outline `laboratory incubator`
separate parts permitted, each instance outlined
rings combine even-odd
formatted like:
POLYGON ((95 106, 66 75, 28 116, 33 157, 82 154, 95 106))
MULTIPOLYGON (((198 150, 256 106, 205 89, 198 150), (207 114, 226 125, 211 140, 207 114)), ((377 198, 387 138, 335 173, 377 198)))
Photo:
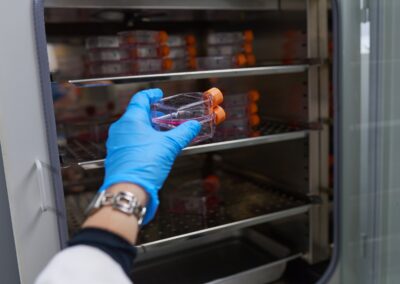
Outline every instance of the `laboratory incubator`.
POLYGON ((286 277, 287 266, 307 265, 312 270, 315 265, 328 266, 332 254, 331 207, 333 196, 329 158, 333 154, 330 148, 331 129, 322 122, 321 116, 328 118, 330 70, 329 53, 325 53, 325 63, 311 62, 319 53, 310 54, 309 45, 319 41, 322 50, 328 50, 329 33, 328 22, 315 39, 308 26, 310 20, 306 9, 282 11, 295 17, 278 18, 279 11, 228 11, 217 14, 210 10, 151 9, 147 10, 117 10, 123 20, 98 20, 95 15, 107 13, 107 9, 71 9, 76 13, 88 13, 74 20, 76 25, 93 25, 98 28, 65 35, 57 26, 69 27, 72 19, 62 19, 62 8, 44 9, 47 47, 55 56, 48 57, 50 65, 57 65, 50 71, 53 85, 62 86, 53 102, 61 172, 67 236, 75 234, 85 218, 84 209, 101 184, 104 172, 105 145, 108 127, 122 115, 134 93, 147 88, 161 88, 165 96, 150 106, 151 126, 157 131, 168 131, 189 120, 197 120, 201 125, 200 133, 179 156, 160 193, 160 205, 155 219, 140 230, 137 246, 139 253, 133 269, 132 279, 138 283, 197 283, 217 281, 224 283, 238 281, 248 274, 254 283, 270 283, 286 277), (204 258, 212 258, 220 266, 212 272, 204 258), (189 264, 200 268, 194 273, 185 268, 189 264), (231 259, 236 265, 222 264, 225 258, 231 259), (240 259, 255 259, 248 263, 240 259), (70 72, 65 65, 78 72, 70 72), (283 252, 274 251, 279 246, 283 252), (154 273, 159 270, 171 272, 154 273))
POLYGON ((0 4, 0 32, 17 20, 13 33, 5 32, 0 57, 7 67, 0 85, 0 188, 0 204, 2 227, 0 246, 10 257, 1 266, 12 274, 0 273, 0 283, 31 283, 54 254, 63 248, 70 237, 78 231, 85 218, 85 210, 103 182, 108 129, 124 112, 134 94, 147 88, 161 88, 164 95, 160 101, 152 103, 148 116, 155 131, 168 131, 189 120, 198 120, 202 126, 199 136, 181 152, 159 194, 160 205, 153 221, 141 228, 136 246, 138 253, 130 276, 134 283, 342 283, 396 283, 394 270, 395 238, 384 238, 396 230, 395 168, 398 156, 394 150, 396 143, 396 80, 390 82, 382 79, 395 74, 398 43, 387 29, 396 21, 399 8, 395 1, 378 1, 373 5, 352 1, 304 0, 220 1, 188 1, 23 0, 0 4))

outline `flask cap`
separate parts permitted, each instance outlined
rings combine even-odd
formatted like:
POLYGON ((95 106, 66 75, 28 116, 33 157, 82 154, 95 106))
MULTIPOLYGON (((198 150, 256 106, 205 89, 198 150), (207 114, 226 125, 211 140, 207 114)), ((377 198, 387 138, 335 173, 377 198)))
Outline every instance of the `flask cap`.
POLYGON ((158 35, 159 39, 160 42, 163 43, 167 42, 168 38, 168 35, 166 31, 160 31, 158 35))
POLYGON ((260 92, 258 90, 252 89, 254 90, 251 90, 248 92, 248 96, 249 100, 253 102, 257 102, 260 98, 260 92))
POLYGON ((254 39, 254 34, 252 30, 246 30, 243 32, 244 40, 248 42, 255 40, 254 39))
POLYGON ((223 108, 219 106, 215 106, 217 107, 214 107, 213 111, 215 119, 216 126, 222 123, 225 119, 226 118, 226 114, 223 108))
POLYGON ((217 88, 214 87, 204 92, 204 96, 207 97, 211 97, 212 99, 213 106, 215 106, 220 105, 223 101, 223 95, 221 91, 217 88))
POLYGON ((260 123, 260 117, 256 114, 254 114, 250 116, 249 121, 250 126, 254 127, 255 126, 259 125, 260 123))

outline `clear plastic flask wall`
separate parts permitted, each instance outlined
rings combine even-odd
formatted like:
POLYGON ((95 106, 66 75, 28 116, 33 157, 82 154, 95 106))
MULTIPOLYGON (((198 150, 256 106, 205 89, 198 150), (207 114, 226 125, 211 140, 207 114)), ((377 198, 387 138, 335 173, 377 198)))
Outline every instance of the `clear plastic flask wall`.
POLYGON ((222 93, 217 88, 213 88, 205 92, 197 92, 183 93, 167 97, 160 100, 159 102, 152 104, 151 111, 153 127, 158 130, 163 131, 172 129, 189 120, 197 120, 201 125, 201 129, 199 134, 191 143, 197 143, 212 138, 215 132, 215 126, 220 123, 225 119, 225 112, 219 105, 223 100, 222 93))

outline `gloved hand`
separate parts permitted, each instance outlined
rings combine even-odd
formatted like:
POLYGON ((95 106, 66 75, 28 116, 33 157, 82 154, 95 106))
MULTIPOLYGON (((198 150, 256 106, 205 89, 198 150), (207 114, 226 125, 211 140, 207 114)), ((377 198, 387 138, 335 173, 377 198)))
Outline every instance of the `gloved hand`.
POLYGON ((124 115, 117 121, 111 125, 106 145, 107 149, 107 155, 105 163, 105 177, 104 182, 99 191, 104 191, 112 185, 117 183, 128 182, 141 186, 149 195, 149 202, 147 206, 147 211, 142 224, 147 224, 155 215, 159 202, 158 195, 158 191, 162 186, 170 171, 174 161, 183 148, 187 146, 191 141, 199 132, 201 127, 199 122, 195 121, 188 121, 169 131, 161 132, 154 129, 151 124, 150 104, 156 102, 164 95, 160 89, 149 89, 136 93, 130 102, 124 115))

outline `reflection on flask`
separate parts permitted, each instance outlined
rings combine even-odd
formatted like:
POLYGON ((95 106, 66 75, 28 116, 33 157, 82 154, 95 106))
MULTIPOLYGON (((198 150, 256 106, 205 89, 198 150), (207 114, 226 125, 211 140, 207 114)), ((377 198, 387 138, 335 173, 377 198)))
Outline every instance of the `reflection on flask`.
POLYGON ((216 69, 233 68, 242 67, 247 64, 246 63, 246 56, 242 54, 237 54, 239 55, 231 56, 217 56, 199 57, 191 59, 190 66, 194 69, 206 70, 207 69, 216 69))
POLYGON ((244 43, 246 44, 236 45, 211 45, 207 47, 207 54, 210 56, 232 56, 236 54, 242 53, 249 54, 253 53, 253 48, 252 44, 248 43, 244 43))
POLYGON ((135 74, 158 73, 169 70, 173 67, 173 63, 171 59, 166 59, 151 58, 147 59, 125 60, 118 61, 101 62, 90 64, 88 69, 89 75, 96 76, 115 76, 135 74))
POLYGON ((135 30, 133 31, 127 31, 119 32, 118 34, 121 45, 129 45, 141 43, 146 44, 164 44, 167 42, 168 38, 168 34, 164 31, 160 31, 140 30, 135 30))
POLYGON ((212 32, 208 34, 207 39, 207 43, 210 45, 224 45, 236 43, 252 42, 254 39, 254 35, 252 30, 246 30, 242 32, 212 32))
POLYGON ((191 143, 197 143, 213 137, 215 130, 215 126, 221 123, 225 120, 225 112, 219 105, 223 100, 223 96, 219 89, 215 88, 212 88, 205 92, 182 93, 165 98, 156 103, 152 104, 151 108, 152 112, 152 122, 155 129, 163 131, 172 129, 189 120, 196 120, 200 122, 201 128, 199 135, 191 143))

